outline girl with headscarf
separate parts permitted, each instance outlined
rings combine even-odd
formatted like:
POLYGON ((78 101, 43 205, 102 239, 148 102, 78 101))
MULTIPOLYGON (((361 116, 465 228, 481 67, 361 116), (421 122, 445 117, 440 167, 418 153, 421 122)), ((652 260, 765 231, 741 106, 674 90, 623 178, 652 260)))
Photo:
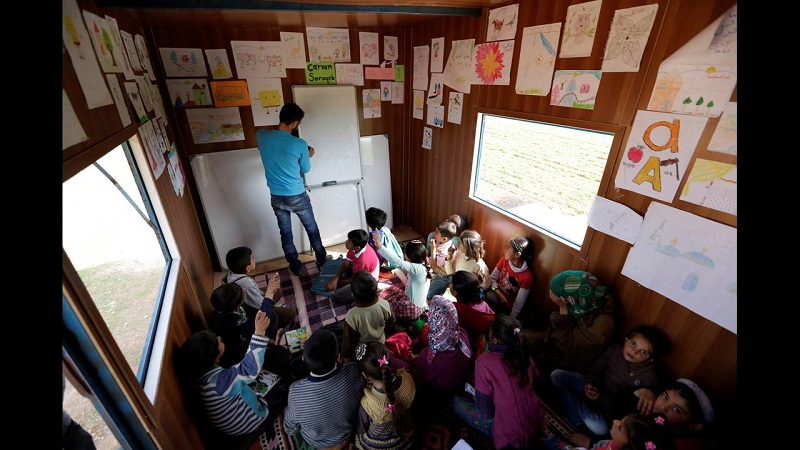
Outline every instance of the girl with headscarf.
POLYGON ((431 300, 428 322, 427 345, 412 362, 410 370, 413 375, 417 385, 428 385, 444 391, 452 391, 463 387, 471 367, 471 353, 468 334, 463 328, 459 327, 456 309, 453 303, 445 297, 436 294, 431 300))
POLYGON ((546 330, 523 330, 522 335, 539 367, 540 372, 546 377, 555 368, 582 373, 610 346, 615 324, 615 304, 606 286, 602 285, 596 277, 589 272, 576 270, 569 270, 558 273, 550 282, 549 298, 559 308, 550 314, 550 327, 546 330))

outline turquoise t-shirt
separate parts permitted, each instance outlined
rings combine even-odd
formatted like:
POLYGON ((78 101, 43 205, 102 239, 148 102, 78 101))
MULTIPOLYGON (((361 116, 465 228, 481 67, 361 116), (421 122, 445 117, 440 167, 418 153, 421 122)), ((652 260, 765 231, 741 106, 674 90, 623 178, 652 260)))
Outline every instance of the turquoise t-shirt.
POLYGON ((308 146, 305 140, 293 136, 288 132, 280 130, 269 130, 259 129, 256 133, 256 138, 270 193, 274 195, 287 196, 299 195, 305 192, 305 185, 302 175, 311 169, 308 146))

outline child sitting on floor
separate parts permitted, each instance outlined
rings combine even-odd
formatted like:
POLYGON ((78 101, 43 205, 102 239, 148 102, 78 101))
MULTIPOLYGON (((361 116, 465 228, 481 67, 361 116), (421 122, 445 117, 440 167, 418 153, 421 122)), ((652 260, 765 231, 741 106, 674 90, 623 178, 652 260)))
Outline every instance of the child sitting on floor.
MULTIPOLYGON (((222 283, 237 283, 245 292, 245 302, 243 306, 248 318, 253 319, 256 312, 262 307, 262 303, 265 297, 272 302, 277 322, 272 325, 276 328, 283 328, 293 324, 298 312, 293 308, 275 305, 281 298, 280 281, 276 274, 268 280, 266 292, 262 292, 257 283, 250 274, 255 269, 256 264, 253 252, 249 247, 242 246, 230 249, 226 255, 226 263, 230 271, 222 278, 222 283)), ((275 317, 270 318, 275 322, 275 317)))
MULTIPOLYGON (((660 358, 667 353, 669 345, 667 337, 657 328, 650 326, 638 326, 628 332, 623 343, 614 343, 596 360, 585 374, 557 369, 551 373, 552 384, 558 391, 567 416, 574 425, 579 427, 583 425, 597 437, 605 436, 609 431, 611 419, 627 414, 633 392, 644 387, 656 389, 664 383, 668 374, 667 367, 661 364, 660 358)), ((577 433, 569 438, 574 444, 588 447, 591 436, 581 433, 577 433)))
MULTIPOLYGON (((453 248, 457 247, 460 234, 467 228, 467 220, 462 216, 458 214, 453 214, 444 220, 454 223, 456 226, 456 230, 452 239, 453 241, 453 248)), ((430 246, 430 242, 435 236, 435 230, 429 233, 425 242, 426 248, 429 254, 433 254, 432 248, 430 246)))
POLYGON ((434 237, 430 240, 429 244, 431 259, 431 267, 435 275, 446 275, 445 267, 445 263, 450 260, 456 247, 453 242, 457 229, 454 223, 446 220, 438 224, 434 232, 434 237))
POLYGON ((385 329, 387 325, 392 325, 395 319, 391 307, 388 302, 378 296, 377 287, 377 282, 367 271, 363 270, 354 275, 351 280, 352 294, 355 298, 352 308, 348 310, 344 322, 343 331, 342 354, 346 360, 351 361, 355 355, 355 349, 359 343, 372 341, 385 342, 385 329))
POLYGON ((439 274, 431 281, 427 296, 428 300, 435 295, 441 295, 446 291, 450 284, 452 274, 457 271, 468 271, 474 273, 480 281, 480 285, 485 290, 490 288, 492 281, 490 277, 489 269, 483 258, 485 254, 484 246, 484 242, 478 232, 473 230, 466 230, 461 233, 456 249, 445 263, 444 269, 445 275, 439 274))
MULTIPOLYGON (((673 450, 675 447, 664 415, 648 416, 637 414, 630 414, 619 420, 614 420, 610 432, 610 439, 602 439, 587 449, 589 450, 673 450)), ((586 449, 586 447, 575 447, 556 437, 549 437, 544 442, 544 450, 571 450, 586 449)))
POLYGON ((414 428, 410 411, 416 392, 415 382, 411 375, 403 369, 395 370, 391 367, 390 361, 391 357, 386 347, 378 341, 359 344, 356 353, 356 358, 367 382, 360 405, 356 436, 356 448, 368 450, 391 449, 412 449, 414 428))
POLYGON ((533 244, 531 240, 522 236, 518 236, 510 238, 504 249, 502 258, 497 262, 496 266, 490 275, 492 282, 490 290, 487 294, 486 302, 491 306, 492 310, 499 314, 507 314, 514 318, 524 322, 520 315, 533 284, 533 275, 529 264, 533 257, 533 244))
POLYGON ((378 253, 382 255, 400 271, 404 272, 408 281, 404 291, 396 286, 389 286, 380 295, 389 302, 396 318, 412 324, 414 334, 419 333, 422 325, 420 319, 427 305, 426 295, 429 288, 431 273, 428 263, 428 259, 424 244, 418 240, 412 240, 405 245, 405 255, 407 260, 402 260, 382 246, 378 236, 373 233, 372 239, 378 249, 378 253))
POLYGON ((484 300, 485 296, 484 290, 480 285, 478 277, 472 272, 460 270, 453 274, 451 279, 450 292, 457 300, 454 304, 457 311, 459 324, 468 334, 474 359, 485 351, 486 343, 486 335, 496 315, 484 300))
MULTIPOLYGON (((396 238, 390 229, 385 226, 387 215, 383 210, 375 207, 369 207, 365 213, 365 217, 367 225, 370 229, 370 233, 376 232, 380 235, 380 239, 383 246, 391 250, 398 258, 402 258, 403 254, 403 250, 396 238)), ((395 267, 379 254, 378 255, 381 270, 391 271, 395 267)), ((377 248, 375 248, 371 238, 368 243, 377 253, 377 248)))
POLYGON ((344 244, 348 251, 343 262, 339 268, 335 276, 327 283, 326 288, 329 291, 334 291, 331 297, 332 301, 336 304, 343 305, 348 305, 353 302, 354 298, 352 294, 350 284, 352 277, 360 271, 365 270, 377 281, 379 277, 379 263, 377 255, 371 246, 367 245, 370 236, 365 230, 359 229, 353 229, 347 235, 347 240, 344 244))

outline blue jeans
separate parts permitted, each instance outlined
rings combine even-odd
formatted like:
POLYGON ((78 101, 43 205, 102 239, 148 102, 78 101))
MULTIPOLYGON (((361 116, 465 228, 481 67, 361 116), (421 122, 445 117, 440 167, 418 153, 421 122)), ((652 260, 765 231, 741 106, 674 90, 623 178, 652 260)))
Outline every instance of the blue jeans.
POLYGON ((430 299, 435 295, 443 295, 450 285, 452 279, 452 275, 438 275, 433 279, 431 280, 427 294, 427 298, 430 299))
POLYGON ((302 265, 298 258, 298 253, 293 241, 293 236, 291 222, 291 213, 296 213, 308 235, 312 247, 315 253, 317 264, 321 266, 326 260, 326 251, 322 243, 318 226, 315 219, 310 199, 306 191, 301 194, 290 196, 271 195, 271 205, 274 211, 279 227, 283 252, 291 270, 298 273, 301 269, 302 265))
POLYGON ((605 436, 609 431, 610 427, 603 415, 597 407, 596 402, 588 399, 585 394, 585 378, 581 374, 560 369, 556 369, 551 374, 551 381, 558 391, 563 405, 570 421, 576 426, 583 424, 593 433, 598 436, 605 436))
POLYGON ((493 440, 493 418, 482 417, 475 408, 475 401, 462 397, 457 396, 453 402, 453 410, 456 415, 484 435, 493 440))

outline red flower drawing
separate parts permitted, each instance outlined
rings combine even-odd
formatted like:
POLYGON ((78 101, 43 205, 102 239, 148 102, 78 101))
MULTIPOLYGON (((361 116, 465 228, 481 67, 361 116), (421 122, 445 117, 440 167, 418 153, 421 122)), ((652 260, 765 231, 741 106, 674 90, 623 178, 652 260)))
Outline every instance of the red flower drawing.
POLYGON ((476 70, 477 76, 481 79, 484 84, 492 84, 502 76, 502 70, 505 66, 503 62, 504 54, 499 51, 499 41, 485 44, 479 46, 477 50, 476 61, 476 70))

